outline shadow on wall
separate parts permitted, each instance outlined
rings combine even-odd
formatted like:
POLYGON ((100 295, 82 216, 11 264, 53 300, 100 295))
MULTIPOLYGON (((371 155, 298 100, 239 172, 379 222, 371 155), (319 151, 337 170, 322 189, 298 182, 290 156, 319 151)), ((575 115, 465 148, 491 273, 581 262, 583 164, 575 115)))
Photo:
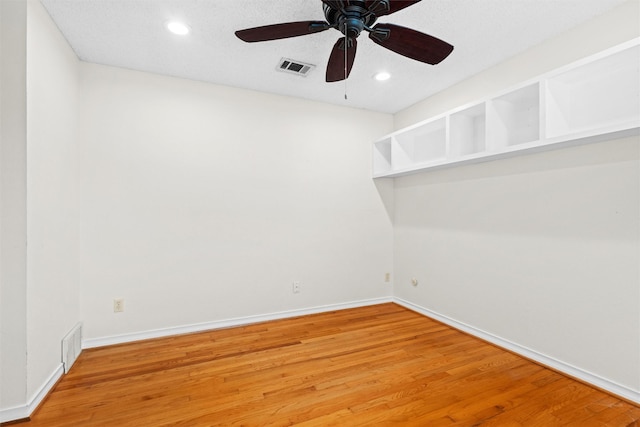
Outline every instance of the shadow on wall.
POLYGON ((373 180, 388 217, 393 225, 395 219, 394 204, 394 178, 378 178, 373 180))
POLYGON ((548 171, 563 170, 638 161, 640 157, 640 136, 616 140, 622 143, 623 147, 610 147, 616 141, 611 141, 575 147, 569 147, 549 152, 527 154, 508 159, 501 159, 480 163, 460 166, 439 170, 435 172, 417 173, 403 177, 396 182, 395 187, 406 187, 474 180, 504 176, 538 173, 548 171))
POLYGON ((640 214, 640 142, 638 137, 634 137, 535 154, 396 178, 393 189, 393 218, 395 227, 410 227, 414 229, 444 229, 496 235, 511 235, 559 238, 568 238, 622 241, 632 242, 638 239, 638 218, 640 214))

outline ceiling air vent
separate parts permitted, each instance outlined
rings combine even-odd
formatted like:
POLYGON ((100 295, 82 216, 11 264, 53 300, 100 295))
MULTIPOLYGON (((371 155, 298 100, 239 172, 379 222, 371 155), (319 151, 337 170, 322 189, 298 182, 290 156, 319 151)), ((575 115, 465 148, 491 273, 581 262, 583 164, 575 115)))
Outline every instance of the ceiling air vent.
POLYGON ((301 76, 306 77, 313 68, 315 68, 315 65, 305 63, 287 58, 281 58, 277 66, 277 70, 284 72, 295 74, 301 76))

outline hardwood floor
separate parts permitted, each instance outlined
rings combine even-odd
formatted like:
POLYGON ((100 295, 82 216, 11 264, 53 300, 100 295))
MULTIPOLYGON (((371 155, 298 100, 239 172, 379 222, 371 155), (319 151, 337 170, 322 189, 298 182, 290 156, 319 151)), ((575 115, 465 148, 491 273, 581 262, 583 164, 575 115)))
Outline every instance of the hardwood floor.
POLYGON ((392 425, 415 426, 639 426, 640 408, 394 304, 383 304, 227 329, 89 350, 84 351, 69 374, 64 377, 26 426, 212 426, 216 425, 277 426, 295 425, 312 426, 392 425))

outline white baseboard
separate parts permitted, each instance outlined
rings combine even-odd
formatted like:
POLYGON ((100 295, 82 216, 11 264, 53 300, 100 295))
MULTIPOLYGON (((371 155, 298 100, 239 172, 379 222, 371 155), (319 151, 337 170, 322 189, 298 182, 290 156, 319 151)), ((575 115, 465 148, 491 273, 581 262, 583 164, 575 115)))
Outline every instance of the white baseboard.
POLYGON ((44 399, 51 391, 58 381, 62 376, 64 372, 64 368, 61 363, 50 376, 49 378, 31 398, 25 405, 15 407, 6 409, 0 409, 0 423, 24 419, 28 418, 42 402, 44 399))
POLYGON ((84 339, 82 345, 83 349, 93 348, 143 340, 148 339, 159 338, 190 333, 240 326, 256 323, 325 312, 353 308, 392 302, 394 301, 393 296, 385 297, 312 307, 308 308, 234 318, 196 324, 173 327, 127 334, 88 339, 84 339))
POLYGON ((456 329, 460 330, 520 355, 599 388, 633 402, 640 404, 640 391, 635 390, 589 372, 577 367, 505 339, 433 311, 397 297, 395 297, 394 302, 411 310, 446 324, 456 329))

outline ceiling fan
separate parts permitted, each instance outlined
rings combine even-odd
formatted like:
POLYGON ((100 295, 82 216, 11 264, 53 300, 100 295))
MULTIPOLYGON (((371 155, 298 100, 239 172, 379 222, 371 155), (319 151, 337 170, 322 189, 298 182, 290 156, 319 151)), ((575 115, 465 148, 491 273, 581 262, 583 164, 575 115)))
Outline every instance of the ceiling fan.
POLYGON ((445 59, 453 50, 453 46, 439 39, 412 29, 392 24, 375 23, 379 17, 391 14, 417 3, 422 0, 322 0, 326 21, 302 21, 268 25, 236 31, 236 36, 246 42, 256 42, 281 39, 321 32, 332 28, 340 31, 343 35, 335 44, 330 55, 326 72, 326 82, 333 82, 346 79, 350 73, 354 62, 357 46, 357 38, 363 30, 367 31, 371 40, 385 48, 415 60, 434 65, 445 59))

